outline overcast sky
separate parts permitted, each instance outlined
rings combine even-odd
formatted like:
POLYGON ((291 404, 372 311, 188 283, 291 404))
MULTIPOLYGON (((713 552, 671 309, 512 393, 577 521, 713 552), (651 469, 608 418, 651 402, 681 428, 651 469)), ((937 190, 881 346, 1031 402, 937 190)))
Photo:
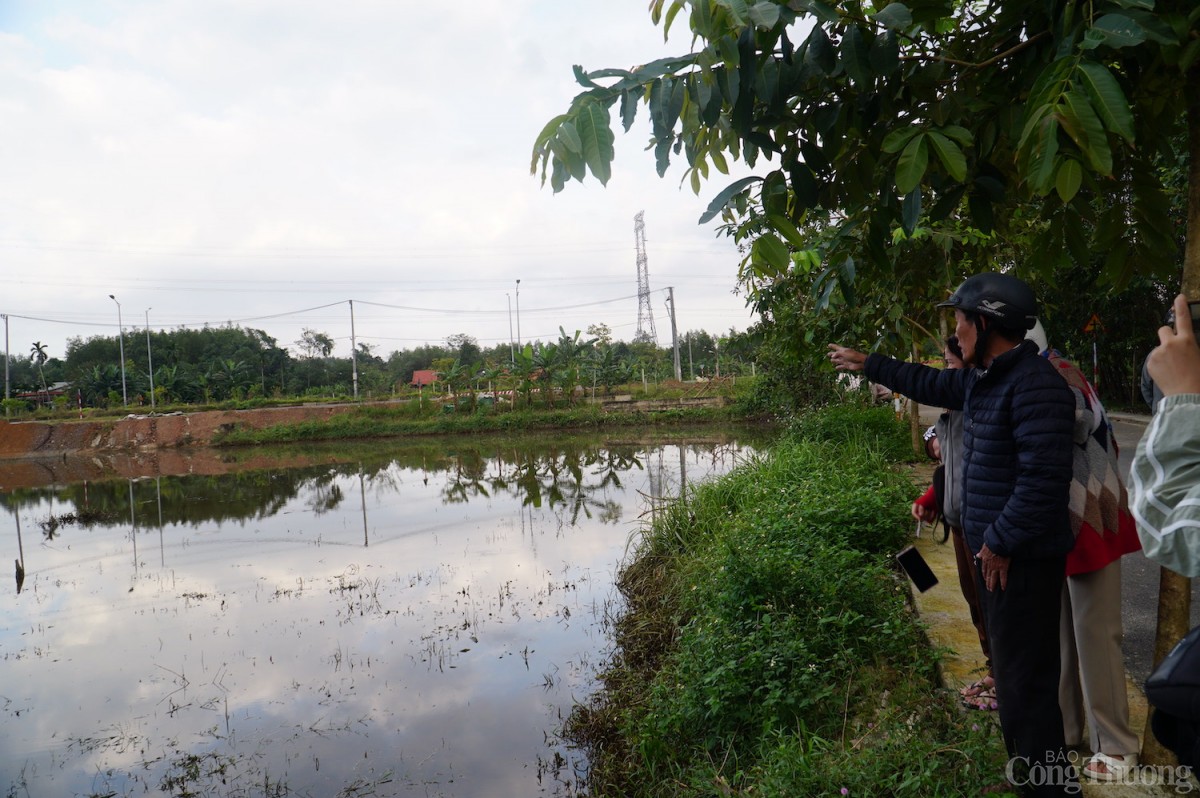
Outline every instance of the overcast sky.
POLYGON ((228 322, 261 329, 291 348, 305 326, 334 337, 337 355, 348 355, 353 304, 356 336, 381 355, 466 332, 485 346, 508 342, 518 305, 521 338, 546 340, 602 321, 623 341, 637 333, 638 310, 634 215, 644 210, 649 272, 658 341, 671 341, 664 289, 674 286, 679 330, 744 331, 754 320, 734 288, 738 256, 731 242, 696 221, 726 180, 720 176, 697 197, 680 185, 682 166, 657 177, 643 124, 617 139, 617 159, 609 185, 572 183, 558 196, 529 173, 532 144, 541 128, 579 91, 570 69, 632 66, 691 46, 683 20, 668 44, 648 17, 646 0, 517 0, 434 3, 405 0, 0 0, 0 313, 9 314, 10 352, 25 356, 36 339, 61 358, 69 336, 115 335, 119 307, 126 330, 160 329, 228 322))

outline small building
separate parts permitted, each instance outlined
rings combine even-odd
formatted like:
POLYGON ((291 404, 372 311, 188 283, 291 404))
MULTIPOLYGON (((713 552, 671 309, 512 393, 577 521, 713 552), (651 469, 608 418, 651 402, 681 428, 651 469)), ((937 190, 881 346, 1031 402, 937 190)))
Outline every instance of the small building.
POLYGON ((425 370, 414 370, 410 384, 413 387, 421 388, 427 385, 437 384, 438 378, 436 370, 427 369, 425 370))

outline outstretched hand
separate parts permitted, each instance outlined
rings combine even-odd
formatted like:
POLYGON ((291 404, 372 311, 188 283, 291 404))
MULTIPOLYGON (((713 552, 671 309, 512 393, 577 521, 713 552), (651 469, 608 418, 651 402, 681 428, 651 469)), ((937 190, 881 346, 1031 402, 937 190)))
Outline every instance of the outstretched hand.
POLYGON ((828 344, 829 352, 829 359, 838 371, 858 371, 863 369, 867 356, 863 353, 853 349, 836 344, 828 344))
POLYGON ((1175 329, 1165 325, 1159 329, 1160 346, 1152 350, 1147 361, 1147 370, 1162 392, 1164 396, 1185 393, 1200 393, 1200 345, 1198 347, 1186 296, 1179 294, 1174 301, 1175 329))

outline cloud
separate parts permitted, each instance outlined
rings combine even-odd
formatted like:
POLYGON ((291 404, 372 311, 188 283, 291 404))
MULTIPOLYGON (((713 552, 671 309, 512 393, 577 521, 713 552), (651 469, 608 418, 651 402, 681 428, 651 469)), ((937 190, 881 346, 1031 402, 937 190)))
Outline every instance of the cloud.
MULTIPOLYGON (((636 293, 633 215, 645 209, 652 289, 676 286, 681 329, 745 329, 751 316, 732 294, 738 256, 732 244, 695 225, 719 181, 698 198, 679 186, 681 168, 657 178, 643 127, 617 138, 617 162, 608 189, 591 179, 556 196, 528 173, 532 144, 540 128, 578 92, 570 67, 626 66, 688 47, 676 37, 665 46, 640 0, 430 4, 383 2, 149 2, 145 0, 40 3, 24 0, 0 18, 0 197, 0 252, 9 266, 0 313, 58 320, 54 325, 14 317, 14 352, 24 339, 49 341, 55 356, 68 335, 115 334, 109 292, 117 295, 133 319, 150 306, 155 328, 259 318, 346 299, 428 307, 437 313, 380 315, 357 332, 384 352, 466 331, 486 344, 507 339, 506 293, 522 278, 522 306, 535 337, 607 322, 621 339, 633 337, 637 300, 569 312, 540 310, 636 293)), ((348 310, 250 323, 289 343, 307 326, 330 330, 342 355, 348 344, 348 310)))

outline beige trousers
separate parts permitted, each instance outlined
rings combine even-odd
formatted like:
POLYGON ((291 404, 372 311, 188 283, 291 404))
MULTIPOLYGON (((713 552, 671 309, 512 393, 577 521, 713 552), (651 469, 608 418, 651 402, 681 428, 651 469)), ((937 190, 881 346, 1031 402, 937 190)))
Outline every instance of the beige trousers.
POLYGON ((1065 582, 1060 619, 1061 671, 1059 693, 1066 742, 1069 747, 1082 744, 1085 718, 1092 752, 1115 756, 1139 752, 1140 746, 1138 736, 1130 727, 1125 671, 1121 646, 1123 634, 1121 615, 1121 569, 1119 560, 1095 572, 1070 576, 1065 582))

